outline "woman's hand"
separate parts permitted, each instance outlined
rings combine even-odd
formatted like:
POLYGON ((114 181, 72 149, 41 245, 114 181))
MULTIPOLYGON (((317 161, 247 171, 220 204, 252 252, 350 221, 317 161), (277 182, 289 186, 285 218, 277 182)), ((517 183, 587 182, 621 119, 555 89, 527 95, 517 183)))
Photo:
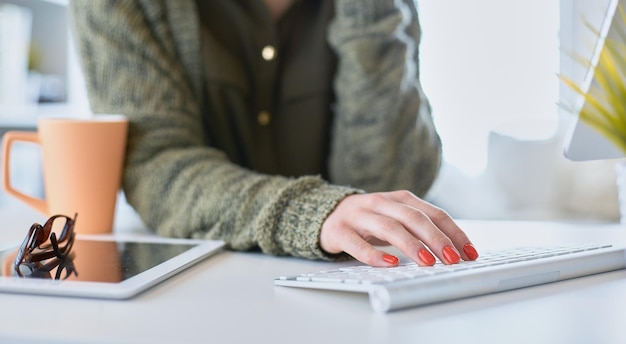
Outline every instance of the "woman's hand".
POLYGON ((350 195, 341 201, 323 224, 320 239, 321 248, 331 254, 345 252, 361 262, 373 266, 396 266, 399 258, 374 248, 374 245, 393 245, 419 265, 428 266, 435 264, 436 259, 433 254, 446 264, 455 264, 462 260, 477 260, 478 253, 465 234, 445 211, 419 198, 409 191, 390 192, 350 195))

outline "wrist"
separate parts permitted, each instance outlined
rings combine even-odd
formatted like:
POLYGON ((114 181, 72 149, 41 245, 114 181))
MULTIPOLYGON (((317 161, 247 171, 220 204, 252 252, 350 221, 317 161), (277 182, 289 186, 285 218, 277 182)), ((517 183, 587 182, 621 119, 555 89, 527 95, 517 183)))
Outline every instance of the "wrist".
POLYGON ((261 246, 278 244, 281 248, 283 254, 288 254, 305 258, 333 260, 337 259, 342 255, 333 255, 323 251, 320 245, 321 228, 325 220, 334 209, 339 201, 349 195, 360 191, 353 188, 331 185, 317 177, 303 177, 298 180, 299 187, 289 192, 295 193, 288 197, 289 201, 283 209, 275 225, 277 229, 269 242, 261 243, 261 246))

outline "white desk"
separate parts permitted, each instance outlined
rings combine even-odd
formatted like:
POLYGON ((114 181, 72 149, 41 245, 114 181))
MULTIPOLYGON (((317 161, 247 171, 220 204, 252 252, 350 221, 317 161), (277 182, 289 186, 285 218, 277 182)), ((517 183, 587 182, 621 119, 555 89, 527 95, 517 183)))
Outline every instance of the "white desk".
MULTIPOLYGON (((0 343, 30 342, 63 343, 75 342, 214 343, 446 343, 626 343, 626 271, 620 271, 552 284, 384 314, 372 312, 366 295, 274 287, 273 278, 280 275, 327 268, 334 264, 286 257, 274 257, 256 253, 223 252, 130 300, 115 301, 0 294, 0 343)), ((539 243, 597 241, 626 242, 626 230, 616 225, 571 225, 551 223, 491 222, 460 221, 480 250, 516 245, 539 243)), ((0 206, 0 244, 10 240, 20 240, 32 222, 46 220, 23 205, 5 203, 0 206)), ((141 230, 142 226, 135 221, 124 222, 118 215, 117 230, 141 230)))

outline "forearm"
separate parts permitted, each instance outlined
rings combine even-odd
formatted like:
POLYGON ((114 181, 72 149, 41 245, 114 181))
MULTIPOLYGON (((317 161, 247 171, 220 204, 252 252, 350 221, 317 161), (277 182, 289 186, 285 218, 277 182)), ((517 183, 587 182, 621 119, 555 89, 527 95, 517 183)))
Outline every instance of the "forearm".
POLYGON ((421 89, 418 76, 418 48, 420 32, 417 14, 413 3, 409 1, 375 0, 337 0, 336 5, 336 17, 329 31, 329 40, 339 57, 339 65, 335 86, 338 100, 334 128, 330 164, 331 180, 336 183, 353 185, 371 191, 379 191, 397 189, 408 189, 420 195, 425 193, 433 181, 439 169, 441 153, 440 141, 433 124, 428 103, 421 89))
POLYGON ((336 201, 354 191, 348 189, 333 187, 316 177, 307 177, 292 179, 253 173, 213 155, 209 148, 163 151, 151 160, 141 162, 139 156, 132 157, 126 170, 125 187, 129 200, 143 216, 149 226, 158 230, 159 234, 166 236, 224 239, 232 249, 241 250, 260 248, 263 252, 280 255, 291 255, 309 258, 327 258, 318 245, 319 233, 323 220, 333 209, 336 201))

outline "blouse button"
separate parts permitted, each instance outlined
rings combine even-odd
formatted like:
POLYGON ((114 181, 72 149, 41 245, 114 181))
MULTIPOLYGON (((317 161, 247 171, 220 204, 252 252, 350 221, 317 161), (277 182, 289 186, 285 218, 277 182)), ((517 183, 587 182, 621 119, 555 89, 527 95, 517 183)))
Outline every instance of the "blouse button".
POLYGON ((271 119, 271 116, 269 112, 265 111, 262 111, 258 113, 257 118, 258 123, 262 126, 266 126, 270 123, 271 119))
POLYGON ((274 47, 270 45, 267 45, 262 49, 261 54, 264 60, 269 61, 273 60, 274 59, 276 55, 276 51, 274 47))

